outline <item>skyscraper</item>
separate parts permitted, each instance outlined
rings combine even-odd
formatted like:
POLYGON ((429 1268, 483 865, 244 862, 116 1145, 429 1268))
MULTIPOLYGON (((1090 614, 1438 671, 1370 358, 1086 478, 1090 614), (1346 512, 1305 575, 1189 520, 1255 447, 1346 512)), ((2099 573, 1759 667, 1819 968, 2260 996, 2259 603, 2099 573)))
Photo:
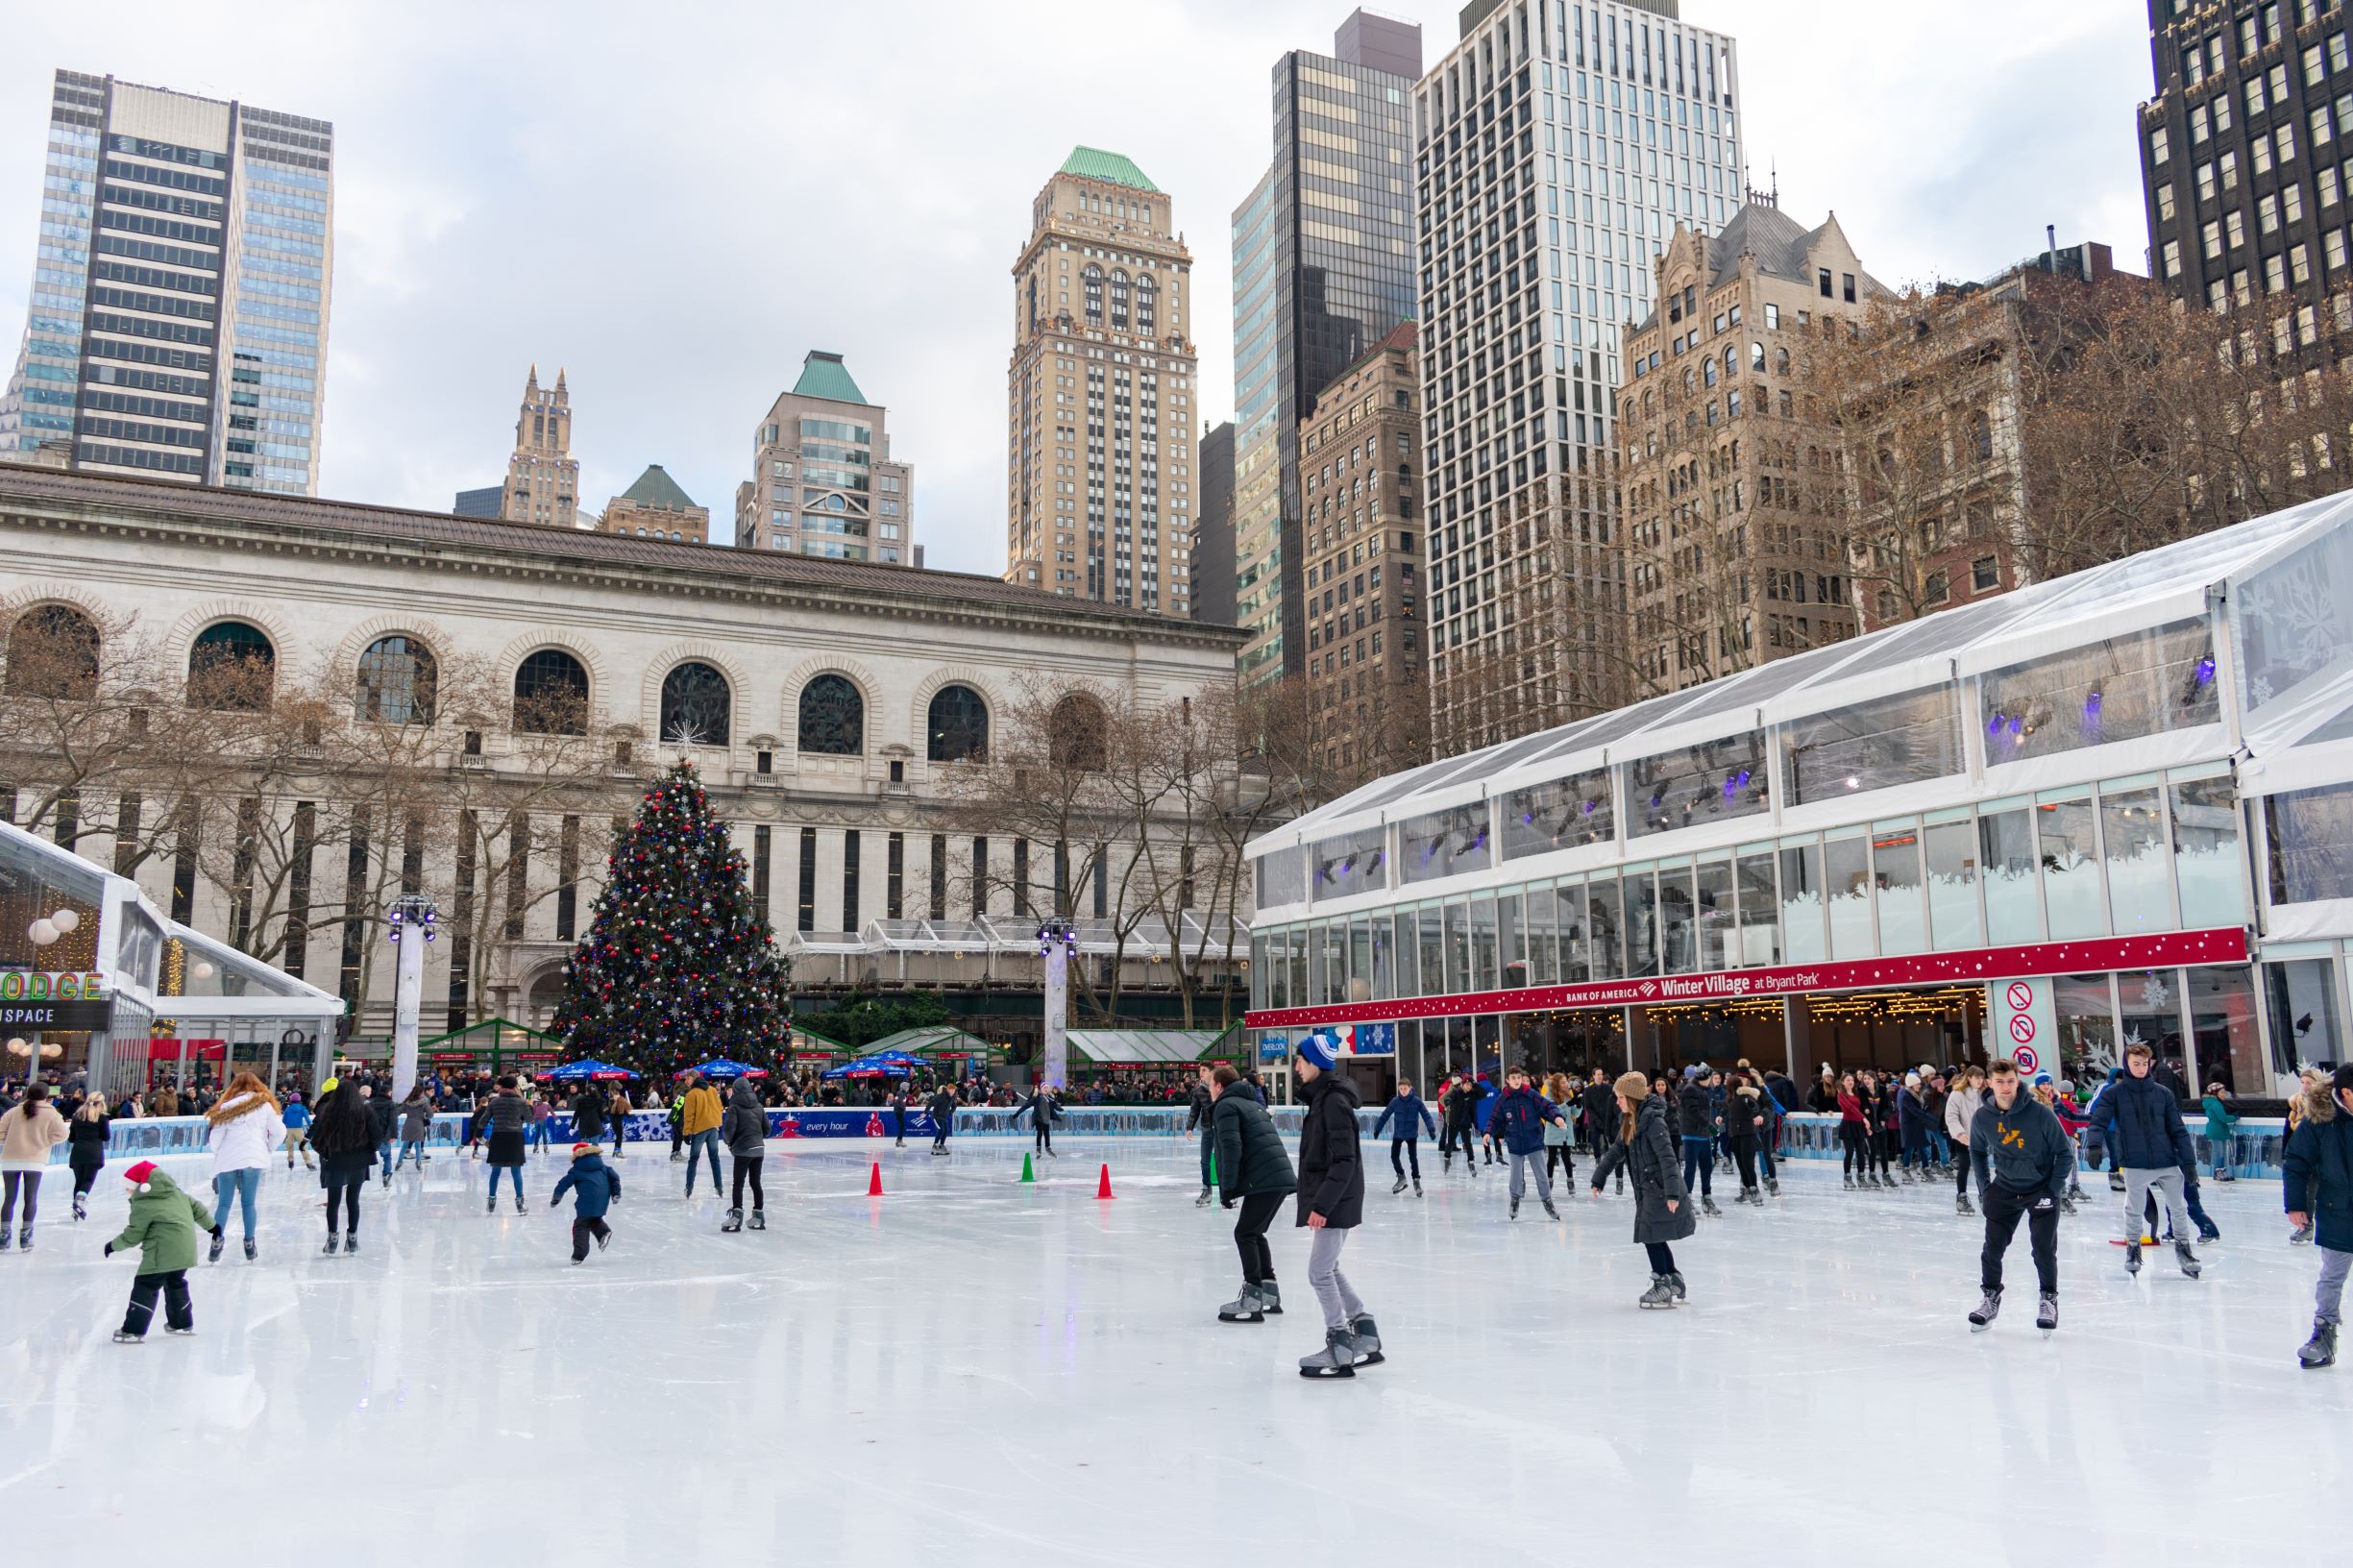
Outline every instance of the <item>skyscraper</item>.
POLYGON ((70 439, 73 467, 294 494, 316 493, 332 254, 332 126, 327 122, 60 69, 55 75, 32 306, 16 369, 0 403, 0 449, 34 451, 46 439, 70 439))
POLYGON ((755 434, 754 478, 738 486, 735 545, 739 549, 781 550, 815 556, 904 565, 919 565, 913 541, 912 465, 891 459, 886 408, 869 403, 838 353, 811 350, 794 387, 775 401, 755 434))
POLYGON ((1500 739, 1615 705, 1617 657, 1606 646, 1626 593, 1615 551, 1614 407, 1623 328, 1652 313, 1654 261, 1679 223, 1709 235, 1728 221, 1743 198, 1733 40, 1679 20, 1677 0, 1477 0, 1463 11, 1461 39, 1417 87, 1415 167, 1419 237, 1433 706, 1456 747, 1500 739))
POLYGON ((1191 443, 1198 411, 1194 346, 1189 335, 1190 254, 1173 226, 1172 202, 1122 155, 1079 146, 1033 202, 1033 230, 1014 265, 1016 339, 1008 373, 1008 580, 1094 600, 1181 617, 1191 615, 1191 558, 1198 489, 1191 443))
POLYGON ((1205 430, 1198 443, 1199 492, 1190 560, 1191 614, 1193 619, 1223 625, 1236 625, 1234 535, 1235 426, 1230 419, 1205 430))
POLYGON ((1302 506, 1296 431, 1320 391, 1416 310, 1411 215, 1411 104, 1420 60, 1420 28, 1359 10, 1342 22, 1331 57, 1296 50, 1278 60, 1272 71, 1273 162, 1233 218, 1236 436, 1234 522, 1238 623, 1252 634, 1240 660, 1246 679, 1305 673, 1299 527, 1302 506))
POLYGON ((582 526, 578 513, 578 463, 570 451, 571 418, 566 373, 560 368, 554 386, 542 389, 533 363, 527 379, 499 514, 509 520, 570 527, 582 526))

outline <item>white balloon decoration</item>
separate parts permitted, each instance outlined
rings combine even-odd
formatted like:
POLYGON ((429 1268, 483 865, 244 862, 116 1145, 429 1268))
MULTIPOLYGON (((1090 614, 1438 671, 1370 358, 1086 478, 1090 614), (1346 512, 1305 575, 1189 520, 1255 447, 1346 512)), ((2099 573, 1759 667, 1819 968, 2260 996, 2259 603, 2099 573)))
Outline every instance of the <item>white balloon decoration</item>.
POLYGON ((39 1047, 39 1056, 44 1059, 52 1059, 60 1056, 62 1049, 61 1045, 54 1042, 44 1042, 39 1047))
POLYGON ((28 936, 35 945, 45 947, 59 941, 60 932, 50 919, 43 918, 35 920, 28 928, 28 936))
POLYGON ((7 1049, 12 1055, 24 1056, 30 1054, 27 1041, 21 1037, 11 1038, 7 1042, 7 1049))
POLYGON ((61 933, 69 934, 77 930, 81 922, 78 913, 70 909, 61 909, 50 916, 51 923, 61 933))
POLYGON ((215 967, 210 961, 200 960, 192 966, 192 972, 197 979, 210 979, 215 972, 215 967))

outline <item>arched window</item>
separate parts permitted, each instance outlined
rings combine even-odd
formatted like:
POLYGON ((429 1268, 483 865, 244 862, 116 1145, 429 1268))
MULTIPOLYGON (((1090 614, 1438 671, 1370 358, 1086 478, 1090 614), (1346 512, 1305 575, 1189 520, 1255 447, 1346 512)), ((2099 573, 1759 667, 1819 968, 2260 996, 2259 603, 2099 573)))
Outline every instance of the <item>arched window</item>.
POLYGON ((544 649, 527 655, 518 668, 514 684, 513 729, 520 734, 585 735, 588 715, 589 684, 586 671, 576 658, 562 649, 544 649))
POLYGON ((188 669, 188 705, 223 711, 260 711, 269 707, 274 680, 275 649, 268 637, 257 628, 244 622, 229 621, 212 625, 198 634, 191 648, 188 669))
POLYGON ((355 713, 358 720, 398 725, 429 724, 434 721, 437 691, 437 664, 431 652, 414 638, 398 635, 377 640, 366 649, 358 662, 355 713))
POLYGON ((1790 355, 1786 347, 1776 349, 1775 357, 1775 374, 1786 377, 1790 372, 1790 355))
POLYGON ((1110 307, 1111 327, 1123 330, 1129 324, 1130 278, 1122 269, 1112 272, 1110 287, 1110 307))
POLYGON ((1985 410, 1978 410, 1973 414, 1971 422, 1971 448, 1975 458, 1981 461, 1990 460, 1993 454, 1993 440, 1989 416, 1985 410))
POLYGON ((1057 702, 1050 715, 1048 724, 1049 754, 1053 766, 1080 771, 1101 771, 1106 765, 1106 717, 1100 703, 1084 693, 1072 693, 1057 702))
POLYGON ((1763 344, 1758 341, 1752 341, 1750 346, 1751 370, 1761 374, 1766 369, 1766 355, 1763 344))
POLYGON ((953 684, 943 687, 931 699, 927 715, 926 759, 936 762, 981 761, 985 756, 989 736, 989 714, 982 698, 968 687, 953 684))
POLYGON ((1083 274, 1083 300, 1085 314, 1090 322, 1100 324, 1103 316, 1103 275, 1100 268, 1091 263, 1083 274))
POLYGON ((658 735, 667 744, 722 747, 731 744, 731 693, 723 674, 707 663, 690 662, 678 665, 667 674, 662 685, 658 735))
POLYGON ((1157 284, 1151 274, 1143 274, 1137 279, 1135 286, 1135 324, 1140 331, 1153 331, 1156 328, 1157 284))
POLYGON ((101 637, 95 625, 80 611, 63 603, 36 606, 18 618, 9 636, 6 685, 8 695, 47 699, 88 700, 96 696, 101 637))
POLYGON ((855 686, 844 676, 828 674, 816 676, 803 687, 798 702, 797 744, 799 751, 821 755, 858 755, 863 753, 863 699, 855 686))

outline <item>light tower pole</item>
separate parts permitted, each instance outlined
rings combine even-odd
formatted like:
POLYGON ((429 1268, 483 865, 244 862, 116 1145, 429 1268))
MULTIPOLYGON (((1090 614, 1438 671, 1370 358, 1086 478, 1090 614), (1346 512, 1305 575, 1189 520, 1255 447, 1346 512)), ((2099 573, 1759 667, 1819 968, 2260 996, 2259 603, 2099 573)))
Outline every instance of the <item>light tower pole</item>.
POLYGON ((421 894, 406 894, 394 902, 387 915, 389 940, 396 945, 396 1012, 393 1041, 392 1096, 396 1103, 405 1099, 416 1081, 422 974, 426 945, 436 939, 437 913, 431 900, 421 894))
POLYGON ((1044 1063, 1041 1076, 1045 1086, 1067 1087, 1067 1055, 1068 963, 1076 948, 1076 935, 1066 916, 1050 916, 1037 927, 1043 970, 1044 1063))

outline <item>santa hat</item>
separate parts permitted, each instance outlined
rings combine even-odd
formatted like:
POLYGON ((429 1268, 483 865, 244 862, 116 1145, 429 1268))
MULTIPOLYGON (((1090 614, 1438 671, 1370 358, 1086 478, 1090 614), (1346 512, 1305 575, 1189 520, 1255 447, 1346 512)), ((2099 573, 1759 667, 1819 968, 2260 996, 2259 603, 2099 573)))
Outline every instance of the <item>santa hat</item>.
POLYGON ((597 1152, 599 1147, 596 1143, 585 1141, 575 1142, 572 1151, 572 1157, 576 1159, 584 1155, 597 1152))
POLYGON ((151 1191, 151 1180, 159 1168, 154 1162, 142 1160, 128 1167, 124 1173, 126 1179, 135 1185, 139 1192, 151 1191))

